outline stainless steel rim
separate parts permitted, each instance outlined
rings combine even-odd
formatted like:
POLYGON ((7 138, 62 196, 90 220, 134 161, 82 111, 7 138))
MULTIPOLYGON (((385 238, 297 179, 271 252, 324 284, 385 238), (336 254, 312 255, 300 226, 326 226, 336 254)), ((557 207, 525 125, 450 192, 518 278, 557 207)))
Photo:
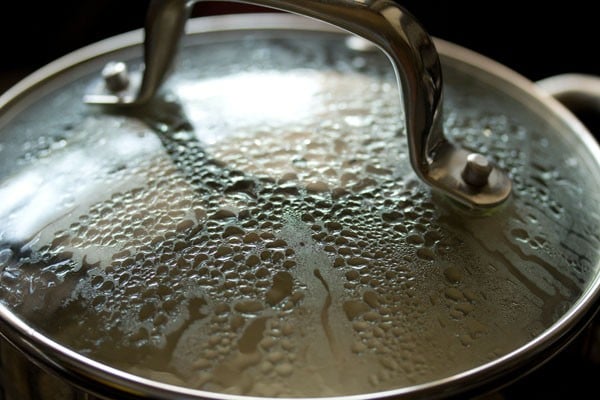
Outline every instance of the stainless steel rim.
MULTIPOLYGON (((31 358, 34 362, 67 379, 76 386, 87 392, 120 398, 169 399, 256 399, 248 396, 233 396, 182 388, 153 381, 129 374, 84 357, 48 338, 30 327, 5 306, 0 304, 0 334, 31 358)), ((598 273, 585 291, 566 314, 540 335, 515 351, 479 367, 442 379, 418 385, 381 392, 332 398, 341 400, 401 397, 412 398, 449 396, 479 387, 507 374, 533 358, 547 357, 577 333, 577 329, 594 313, 600 300, 600 273, 598 273)), ((471 51, 441 40, 436 40, 436 46, 445 63, 451 63, 469 69, 487 72, 490 77, 489 83, 532 105, 532 111, 553 119, 565 127, 566 138, 574 145, 587 147, 590 161, 600 168, 600 148, 589 132, 566 108, 525 78, 493 61, 471 51)), ((79 50, 57 60, 29 76, 0 96, 0 121, 19 111, 12 106, 42 84, 52 80, 58 85, 61 81, 58 75, 76 67, 82 67, 81 74, 92 69, 99 70, 102 64, 97 60, 109 53, 133 49, 142 43, 142 31, 138 30, 111 38, 79 50)), ((296 30, 346 33, 330 26, 304 18, 288 15, 264 14, 202 18, 190 21, 186 30, 191 34, 247 30, 296 30)))

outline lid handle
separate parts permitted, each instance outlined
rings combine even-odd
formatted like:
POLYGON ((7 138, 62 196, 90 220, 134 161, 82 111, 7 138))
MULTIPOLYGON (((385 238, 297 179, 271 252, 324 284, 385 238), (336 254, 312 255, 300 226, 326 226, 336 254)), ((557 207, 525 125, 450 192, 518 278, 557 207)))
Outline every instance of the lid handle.
MULTIPOLYGON (((417 175, 428 184, 469 207, 492 207, 507 199, 511 191, 511 182, 507 175, 496 167, 485 156, 467 151, 449 142, 443 133, 442 118, 442 73, 439 57, 431 38, 414 18, 392 0, 246 0, 245 2, 300 14, 330 23, 371 41, 384 51, 391 60, 402 91, 411 163, 417 175)), ((192 5, 200 0, 153 0, 150 5, 145 30, 145 68, 139 89, 125 74, 123 65, 112 65, 102 72, 106 83, 103 93, 86 96, 86 102, 94 104, 107 104, 122 106, 143 104, 153 97, 163 82, 175 56, 176 50, 192 5)))

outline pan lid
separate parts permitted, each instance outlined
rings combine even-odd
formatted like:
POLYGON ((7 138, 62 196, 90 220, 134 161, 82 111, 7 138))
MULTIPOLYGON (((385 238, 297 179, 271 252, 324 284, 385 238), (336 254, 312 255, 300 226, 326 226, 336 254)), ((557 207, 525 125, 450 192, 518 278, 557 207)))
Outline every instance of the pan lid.
MULTIPOLYGON (((212 397, 220 393, 275 397, 335 396, 383 392, 398 394, 451 387, 455 393, 491 372, 497 374, 558 342, 590 309, 599 292, 598 147, 559 106, 541 97, 518 76, 453 45, 438 41, 445 78, 443 129, 452 143, 489 155, 512 179, 512 195, 494 209, 472 210, 423 184, 412 167, 393 67, 383 53, 356 46, 356 38, 289 16, 247 17, 198 21, 163 92, 143 106, 128 109, 92 107, 80 101, 109 59, 126 60, 134 70, 141 60, 137 37, 116 38, 83 53, 85 60, 66 59, 3 97, 0 103, 0 313, 5 336, 18 343, 10 330, 23 325, 84 358, 60 358, 64 368, 94 366, 87 358, 112 367, 107 385, 181 391, 155 382, 204 391, 184 393, 212 397)), ((43 353, 54 351, 30 335, 20 338, 43 353)))

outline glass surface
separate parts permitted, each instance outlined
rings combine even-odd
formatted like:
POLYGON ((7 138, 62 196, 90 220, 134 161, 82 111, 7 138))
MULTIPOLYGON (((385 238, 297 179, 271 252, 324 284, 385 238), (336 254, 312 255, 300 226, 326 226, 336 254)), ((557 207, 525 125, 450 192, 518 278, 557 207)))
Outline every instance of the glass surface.
POLYGON ((391 66, 382 54, 349 50, 337 35, 272 32, 221 38, 188 45, 162 97, 143 109, 121 112, 83 105, 80 99, 95 74, 46 93, 15 116, 0 119, 0 299, 39 331, 91 358, 126 371, 163 382, 210 391, 265 396, 322 396, 365 393, 419 384, 472 369, 515 350, 548 328, 572 306, 596 275, 599 261, 598 206, 599 174, 585 150, 543 116, 450 63, 445 65, 445 128, 448 136, 463 146, 488 154, 513 177, 514 194, 506 204, 484 215, 465 210, 426 187, 411 171, 397 87, 391 66))

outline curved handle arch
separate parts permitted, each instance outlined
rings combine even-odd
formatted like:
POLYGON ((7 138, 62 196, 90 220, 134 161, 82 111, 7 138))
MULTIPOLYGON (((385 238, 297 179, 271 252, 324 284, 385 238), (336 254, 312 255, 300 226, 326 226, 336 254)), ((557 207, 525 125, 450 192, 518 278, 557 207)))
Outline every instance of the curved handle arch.
MULTIPOLYGON (((416 20, 411 15, 392 0, 222 0, 248 3, 286 11, 317 19, 348 31, 374 43, 388 56, 393 65, 402 95, 411 165, 420 179, 458 201, 470 207, 490 207, 501 203, 510 195, 511 183, 507 176, 480 155, 472 154, 451 144, 444 136, 442 124, 442 102, 443 84, 440 60, 432 39, 416 20)), ((122 105, 136 105, 145 103, 152 98, 161 86, 169 71, 192 6, 201 0, 152 0, 145 27, 145 68, 140 89, 136 96, 114 96, 105 104, 122 105)))

